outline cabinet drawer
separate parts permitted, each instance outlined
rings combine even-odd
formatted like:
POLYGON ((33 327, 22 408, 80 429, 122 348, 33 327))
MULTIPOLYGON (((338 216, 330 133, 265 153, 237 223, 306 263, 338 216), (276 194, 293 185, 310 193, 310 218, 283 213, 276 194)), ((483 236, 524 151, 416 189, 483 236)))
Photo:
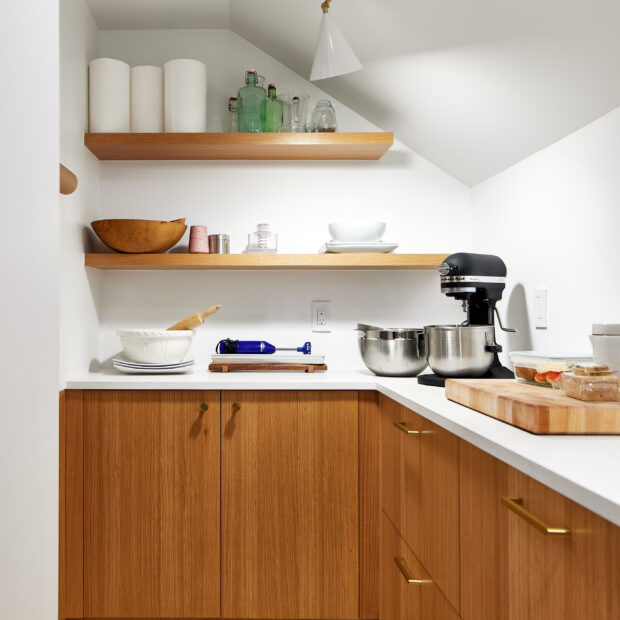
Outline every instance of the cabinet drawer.
POLYGON ((434 582, 417 557, 400 536, 388 518, 383 514, 382 593, 381 620, 458 620, 458 614, 434 582))
POLYGON ((405 541, 418 557, 455 608, 459 608, 459 543, 458 440, 455 436, 408 409, 384 397, 381 402, 382 424, 382 495, 383 509, 405 541))
POLYGON ((380 466, 381 474, 381 507, 395 525, 399 532, 403 531, 405 519, 405 490, 404 449, 405 435, 397 425, 405 421, 404 414, 405 408, 382 394, 379 399, 381 422, 380 466))
POLYGON ((536 481, 461 440, 460 455, 461 479, 461 613, 464 620, 612 620, 620 617, 620 529, 536 481))

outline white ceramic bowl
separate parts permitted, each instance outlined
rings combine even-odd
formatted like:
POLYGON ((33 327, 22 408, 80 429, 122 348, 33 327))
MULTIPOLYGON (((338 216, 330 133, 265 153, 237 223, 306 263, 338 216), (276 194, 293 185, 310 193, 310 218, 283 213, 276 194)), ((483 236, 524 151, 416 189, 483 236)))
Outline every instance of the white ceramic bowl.
POLYGON ((620 335, 591 335, 590 339, 593 349, 593 358, 595 362, 600 363, 608 364, 612 370, 620 370, 620 335))
POLYGON ((364 222, 352 221, 350 222, 342 222, 330 223, 328 227, 332 240, 338 242, 376 242, 381 241, 386 227, 386 222, 364 222))
POLYGON ((150 329, 137 329, 133 330, 117 330, 126 357, 131 361, 143 363, 155 363, 162 364, 177 363, 183 361, 189 352, 194 334, 193 330, 185 330, 173 331, 150 329))

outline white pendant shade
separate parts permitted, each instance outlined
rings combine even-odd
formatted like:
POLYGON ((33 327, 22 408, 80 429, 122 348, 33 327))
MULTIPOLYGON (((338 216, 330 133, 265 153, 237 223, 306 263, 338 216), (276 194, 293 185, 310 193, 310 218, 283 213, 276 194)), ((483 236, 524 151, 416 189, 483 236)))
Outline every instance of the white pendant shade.
POLYGON ((342 32, 331 18, 328 13, 324 13, 322 17, 317 46, 310 79, 312 81, 328 78, 353 72, 362 69, 362 65, 346 40, 342 32))

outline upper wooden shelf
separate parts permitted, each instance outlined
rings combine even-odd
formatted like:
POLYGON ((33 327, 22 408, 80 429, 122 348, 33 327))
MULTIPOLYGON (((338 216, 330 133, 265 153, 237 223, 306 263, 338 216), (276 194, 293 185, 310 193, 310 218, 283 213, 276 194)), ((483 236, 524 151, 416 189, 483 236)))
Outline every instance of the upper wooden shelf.
POLYGON ((192 254, 185 253, 170 254, 85 254, 85 266, 105 270, 329 270, 430 270, 438 267, 449 254, 379 254, 375 253, 343 254, 192 254))
POLYGON ((393 133, 365 133, 316 133, 115 133, 85 134, 84 143, 100 160, 379 160, 393 144, 393 133))

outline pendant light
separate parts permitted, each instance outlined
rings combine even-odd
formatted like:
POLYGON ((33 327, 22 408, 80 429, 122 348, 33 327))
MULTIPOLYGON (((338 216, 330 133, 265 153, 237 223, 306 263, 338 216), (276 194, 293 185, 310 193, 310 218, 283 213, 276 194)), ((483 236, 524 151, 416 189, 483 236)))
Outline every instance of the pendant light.
POLYGON ((328 14, 329 7, 331 0, 325 0, 321 5, 323 13, 310 80, 315 81, 349 73, 362 69, 362 65, 355 54, 341 31, 328 14))

